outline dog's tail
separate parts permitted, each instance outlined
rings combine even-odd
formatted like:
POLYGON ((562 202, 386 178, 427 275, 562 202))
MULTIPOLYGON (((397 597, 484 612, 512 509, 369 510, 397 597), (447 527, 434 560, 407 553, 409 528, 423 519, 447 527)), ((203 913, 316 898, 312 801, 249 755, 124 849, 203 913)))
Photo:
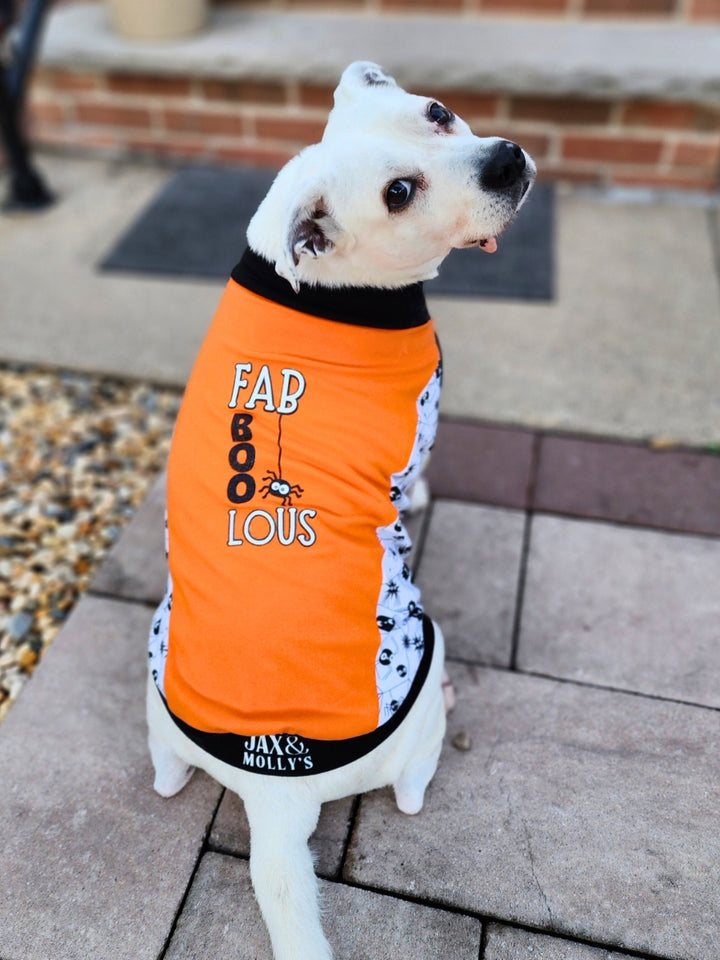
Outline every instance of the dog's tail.
POLYGON ((256 796, 244 798, 251 835, 250 871, 255 894, 271 939, 275 960, 332 960, 332 951, 322 931, 318 894, 318 885, 307 840, 316 827, 320 811, 320 804, 308 798, 299 797, 296 790, 286 797, 275 782, 273 791, 260 790, 256 796))

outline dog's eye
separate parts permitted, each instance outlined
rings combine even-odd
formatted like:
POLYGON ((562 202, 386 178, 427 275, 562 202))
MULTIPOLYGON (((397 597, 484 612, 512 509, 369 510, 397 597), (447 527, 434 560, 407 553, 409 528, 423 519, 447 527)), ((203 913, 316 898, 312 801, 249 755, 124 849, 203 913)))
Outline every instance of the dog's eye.
POLYGON ((441 104, 437 102, 432 102, 428 108, 427 113, 428 119, 441 126, 445 126, 451 123, 454 119, 454 114, 441 104))
POLYGON ((416 188, 416 181, 400 179, 394 181, 387 187, 385 195, 386 205, 390 211, 396 211, 401 209, 408 205, 414 196, 416 188))

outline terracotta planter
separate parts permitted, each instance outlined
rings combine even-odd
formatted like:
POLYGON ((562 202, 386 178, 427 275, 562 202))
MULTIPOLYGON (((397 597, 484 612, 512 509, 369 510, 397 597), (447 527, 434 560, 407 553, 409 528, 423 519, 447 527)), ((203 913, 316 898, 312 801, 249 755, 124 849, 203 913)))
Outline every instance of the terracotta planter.
POLYGON ((207 15, 207 0, 106 0, 111 22, 115 31, 125 37, 138 40, 166 40, 180 38, 199 31, 204 25, 207 15))

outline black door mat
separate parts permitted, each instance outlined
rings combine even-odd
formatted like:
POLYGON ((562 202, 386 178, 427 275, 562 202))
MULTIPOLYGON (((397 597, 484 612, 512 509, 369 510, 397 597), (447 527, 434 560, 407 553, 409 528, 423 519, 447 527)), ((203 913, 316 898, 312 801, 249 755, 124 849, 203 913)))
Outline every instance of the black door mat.
MULTIPOLYGON (((201 278, 227 278, 244 250, 247 224, 273 180, 274 172, 250 168, 234 169, 193 167, 179 171, 162 189, 100 264, 102 270, 201 278)), ((491 256, 475 249, 453 251, 442 265, 440 276, 425 285, 429 294, 547 300, 554 298, 554 191, 549 184, 537 184, 518 218, 500 238, 498 251, 491 256)))

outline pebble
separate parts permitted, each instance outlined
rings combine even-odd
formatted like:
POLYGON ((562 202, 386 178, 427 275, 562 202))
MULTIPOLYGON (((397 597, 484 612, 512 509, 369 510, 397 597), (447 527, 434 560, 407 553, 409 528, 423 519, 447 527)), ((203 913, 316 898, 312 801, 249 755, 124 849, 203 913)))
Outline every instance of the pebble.
POLYGON ((179 391, 67 371, 55 372, 6 363, 0 369, 0 721, 6 713, 130 517, 146 495, 157 473, 164 467, 180 398, 179 391))
POLYGON ((468 733, 464 731, 460 731, 452 738, 451 743, 455 749, 465 752, 470 750, 472 745, 471 739, 468 733))
POLYGON ((23 640, 33 626, 34 618, 32 615, 26 612, 20 612, 12 616, 7 623, 6 630, 10 639, 16 642, 23 640))

